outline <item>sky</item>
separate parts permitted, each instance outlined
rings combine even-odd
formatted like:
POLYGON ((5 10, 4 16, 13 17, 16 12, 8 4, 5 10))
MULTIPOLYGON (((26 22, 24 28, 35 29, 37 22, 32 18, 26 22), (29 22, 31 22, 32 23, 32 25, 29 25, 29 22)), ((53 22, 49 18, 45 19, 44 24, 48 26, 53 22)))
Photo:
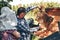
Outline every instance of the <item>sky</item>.
POLYGON ((42 1, 45 2, 56 2, 60 3, 60 0, 12 0, 14 1, 9 3, 12 5, 16 5, 21 4, 28 4, 36 2, 37 3, 38 1, 38 3, 42 1))

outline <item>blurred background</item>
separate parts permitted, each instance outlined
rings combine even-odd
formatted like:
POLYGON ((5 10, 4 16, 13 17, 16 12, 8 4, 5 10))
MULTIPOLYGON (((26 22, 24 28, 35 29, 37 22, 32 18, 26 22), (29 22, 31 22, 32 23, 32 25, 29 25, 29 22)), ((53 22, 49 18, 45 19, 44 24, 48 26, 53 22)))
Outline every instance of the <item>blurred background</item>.
MULTIPOLYGON (((43 5, 45 7, 43 8, 55 7, 60 7, 60 0, 0 0, 0 7, 4 6, 6 3, 9 7, 11 7, 12 10, 17 11, 18 8, 21 7, 25 7, 26 8, 32 6, 39 6, 43 5), (8 4, 9 4, 10 5, 8 5, 8 4)), ((36 16, 37 11, 38 13, 38 8, 37 8, 33 10, 28 12, 26 16, 25 17, 26 19, 31 18, 35 19, 34 20, 34 23, 38 24, 37 23, 35 20, 36 16), (28 17, 27 18, 27 16, 28 16, 28 17)))
MULTIPOLYGON (((4 4, 7 4, 10 8, 16 12, 19 7, 23 7, 27 8, 33 6, 44 6, 44 8, 60 8, 60 0, 0 0, 0 8, 6 5, 4 4)), ((36 8, 32 10, 27 13, 25 17, 26 19, 33 18, 35 26, 36 25, 39 23, 34 19, 36 19, 36 15, 39 10, 40 9, 36 8)), ((59 20, 60 20, 60 19, 59 18, 59 20)))

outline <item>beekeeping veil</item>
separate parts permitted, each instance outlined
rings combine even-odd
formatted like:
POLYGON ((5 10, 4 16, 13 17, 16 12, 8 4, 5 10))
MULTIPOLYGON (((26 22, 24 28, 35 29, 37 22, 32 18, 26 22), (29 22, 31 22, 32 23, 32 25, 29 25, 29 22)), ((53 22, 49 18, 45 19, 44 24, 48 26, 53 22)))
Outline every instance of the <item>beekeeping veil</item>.
POLYGON ((16 17, 15 12, 11 10, 11 9, 7 7, 3 7, 1 10, 0 21, 0 31, 8 30, 15 29, 17 28, 15 26, 17 25, 17 21, 16 17))

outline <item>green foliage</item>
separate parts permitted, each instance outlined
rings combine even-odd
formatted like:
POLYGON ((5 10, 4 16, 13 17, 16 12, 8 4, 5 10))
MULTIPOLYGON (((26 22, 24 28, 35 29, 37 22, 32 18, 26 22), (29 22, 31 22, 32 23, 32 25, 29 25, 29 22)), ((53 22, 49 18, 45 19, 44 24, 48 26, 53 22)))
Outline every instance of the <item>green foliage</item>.
POLYGON ((7 0, 9 2, 14 0, 7 0))
POLYGON ((52 3, 47 3, 47 7, 60 7, 60 4, 59 3, 51 2, 52 3))
POLYGON ((0 11, 2 7, 7 6, 11 8, 11 4, 10 6, 9 3, 4 1, 0 1, 0 11))
POLYGON ((32 39, 33 40, 39 40, 39 37, 38 36, 34 36, 33 34, 32 39))

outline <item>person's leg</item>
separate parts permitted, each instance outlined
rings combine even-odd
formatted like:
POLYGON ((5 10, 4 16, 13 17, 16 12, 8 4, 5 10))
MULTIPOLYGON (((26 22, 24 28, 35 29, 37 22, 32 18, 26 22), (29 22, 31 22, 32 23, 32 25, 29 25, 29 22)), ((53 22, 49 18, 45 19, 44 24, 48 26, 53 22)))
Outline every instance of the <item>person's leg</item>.
POLYGON ((6 31, 2 33, 2 40, 8 40, 8 35, 6 31))
POLYGON ((2 32, 0 32, 0 40, 2 40, 2 32))
MULTIPOLYGON (((16 37, 17 34, 18 36, 17 31, 18 30, 9 30, 7 31, 8 35, 8 40, 16 40, 20 37, 16 37)), ((20 34, 19 33, 19 35, 20 35, 20 34)))
POLYGON ((0 35, 0 40, 1 40, 1 36, 0 35))
POLYGON ((20 38, 20 33, 15 30, 12 34, 17 38, 20 38))
POLYGON ((28 34, 27 36, 27 40, 31 40, 30 37, 32 35, 28 34))

